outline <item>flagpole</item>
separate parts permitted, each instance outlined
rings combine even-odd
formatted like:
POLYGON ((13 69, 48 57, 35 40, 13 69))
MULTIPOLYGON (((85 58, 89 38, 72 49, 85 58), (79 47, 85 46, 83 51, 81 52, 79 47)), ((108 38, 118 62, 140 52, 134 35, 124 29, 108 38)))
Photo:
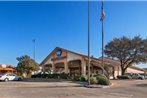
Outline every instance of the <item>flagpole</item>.
POLYGON ((90 0, 88 0, 88 83, 90 86, 90 0))
POLYGON ((104 23, 102 19, 102 60, 103 72, 102 72, 104 75, 104 23))
POLYGON ((101 14, 102 14, 101 18, 102 26, 102 66, 103 70, 102 68, 102 74, 104 74, 104 13, 103 4, 103 0, 102 2, 102 9, 100 10, 102 10, 101 14))

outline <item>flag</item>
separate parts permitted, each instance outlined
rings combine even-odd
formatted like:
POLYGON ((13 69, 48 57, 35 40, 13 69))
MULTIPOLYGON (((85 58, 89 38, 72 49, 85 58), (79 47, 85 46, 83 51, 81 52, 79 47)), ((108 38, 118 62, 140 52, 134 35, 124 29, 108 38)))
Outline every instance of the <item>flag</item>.
POLYGON ((102 0, 101 12, 101 16, 100 21, 103 21, 105 16, 105 14, 103 6, 103 2, 102 0))

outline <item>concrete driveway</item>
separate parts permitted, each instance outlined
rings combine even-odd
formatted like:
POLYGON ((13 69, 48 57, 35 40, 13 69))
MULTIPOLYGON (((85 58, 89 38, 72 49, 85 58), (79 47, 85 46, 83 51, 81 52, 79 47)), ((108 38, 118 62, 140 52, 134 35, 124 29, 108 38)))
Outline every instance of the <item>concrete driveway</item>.
POLYGON ((65 81, 59 82, 23 82, 25 81, 17 82, 0 82, 0 98, 147 98, 147 80, 112 80, 113 86, 112 86, 108 88, 88 88, 76 86, 80 84, 78 83, 73 83, 65 81), (54 86, 55 85, 57 86, 54 86))

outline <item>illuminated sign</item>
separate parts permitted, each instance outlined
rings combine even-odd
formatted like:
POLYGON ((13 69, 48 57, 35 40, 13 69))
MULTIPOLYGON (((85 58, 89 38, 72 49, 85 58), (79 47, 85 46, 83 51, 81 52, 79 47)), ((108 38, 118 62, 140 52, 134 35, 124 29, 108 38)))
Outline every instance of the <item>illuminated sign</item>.
POLYGON ((52 58, 51 57, 51 61, 60 60, 66 58, 68 56, 58 56, 60 57, 52 58))
POLYGON ((56 56, 58 57, 54 58, 51 58, 51 62, 52 61, 63 59, 67 57, 68 56, 61 56, 62 54, 62 50, 60 49, 59 48, 56 52, 56 56))
POLYGON ((61 56, 62 54, 62 50, 60 49, 59 48, 56 52, 57 57, 58 56, 61 56))

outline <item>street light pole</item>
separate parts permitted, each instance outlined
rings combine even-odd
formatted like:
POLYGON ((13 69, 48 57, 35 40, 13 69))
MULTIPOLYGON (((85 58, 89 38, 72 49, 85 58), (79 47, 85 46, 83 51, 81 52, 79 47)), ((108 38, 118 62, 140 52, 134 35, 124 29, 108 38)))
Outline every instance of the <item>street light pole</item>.
POLYGON ((31 40, 33 41, 33 56, 35 62, 35 39, 31 40))
POLYGON ((90 0, 88 0, 88 83, 90 86, 90 0))

